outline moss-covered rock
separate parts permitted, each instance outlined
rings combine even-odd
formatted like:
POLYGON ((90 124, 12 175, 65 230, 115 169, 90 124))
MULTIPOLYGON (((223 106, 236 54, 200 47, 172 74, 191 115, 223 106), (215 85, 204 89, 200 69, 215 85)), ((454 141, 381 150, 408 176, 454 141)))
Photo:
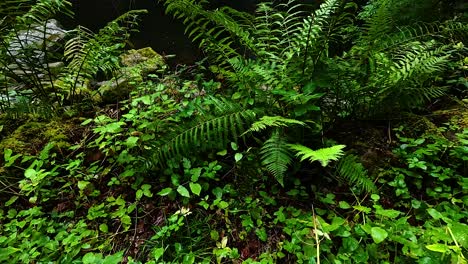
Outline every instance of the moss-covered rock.
POLYGON ((121 62, 125 67, 121 69, 119 73, 120 75, 108 81, 101 82, 98 89, 99 95, 92 98, 97 102, 111 103, 124 98, 136 87, 135 84, 143 81, 149 74, 165 68, 166 66, 165 62, 162 56, 157 53, 152 49, 150 47, 137 50, 130 50, 121 56, 121 62))
POLYGON ((59 150, 66 149, 71 146, 70 139, 71 132, 78 126, 72 121, 54 120, 49 122, 37 121, 29 121, 20 126, 9 135, 0 141, 0 151, 7 149, 12 149, 14 153, 31 154, 35 154, 39 152, 46 143, 53 141, 59 150))

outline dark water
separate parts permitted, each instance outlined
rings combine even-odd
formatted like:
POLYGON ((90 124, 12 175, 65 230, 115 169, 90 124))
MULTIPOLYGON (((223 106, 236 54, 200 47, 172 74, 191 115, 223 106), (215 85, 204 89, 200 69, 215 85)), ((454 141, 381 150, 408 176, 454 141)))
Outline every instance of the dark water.
MULTIPOLYGON (((140 23, 140 32, 133 35, 131 42, 134 48, 151 47, 160 54, 167 55, 177 55, 172 63, 188 64, 192 63, 201 58, 201 54, 196 45, 192 43, 184 34, 184 25, 179 21, 174 19, 170 16, 165 14, 163 5, 154 0, 72 0, 73 8, 76 17, 72 20, 64 20, 63 23, 66 27, 71 28, 80 25, 84 26, 96 32, 110 21, 129 10, 136 9, 144 9, 148 10, 148 14, 144 15, 140 23)), ((240 10, 249 11, 253 11, 255 4, 255 0, 219 0, 217 1, 211 1, 211 7, 227 5, 240 10)))

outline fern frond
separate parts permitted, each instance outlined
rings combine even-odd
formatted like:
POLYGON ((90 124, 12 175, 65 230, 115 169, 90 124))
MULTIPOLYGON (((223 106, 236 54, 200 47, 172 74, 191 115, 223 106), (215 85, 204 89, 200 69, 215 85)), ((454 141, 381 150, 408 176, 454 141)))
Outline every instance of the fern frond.
POLYGON ((70 96, 72 101, 78 83, 82 83, 86 80, 90 79, 99 72, 101 72, 107 75, 112 75, 120 66, 118 57, 123 51, 125 44, 138 22, 138 18, 143 14, 148 12, 145 10, 132 10, 117 18, 109 23, 96 34, 85 28, 86 27, 79 26, 69 33, 74 36, 65 43, 64 57, 68 64, 60 77, 60 81, 68 85, 70 96))
POLYGON ((293 150, 297 152, 296 156, 301 158, 301 161, 308 160, 311 162, 319 161, 323 167, 328 165, 330 161, 336 161, 344 154, 343 149, 347 146, 343 145, 336 145, 331 147, 319 149, 317 150, 313 150, 305 146, 298 144, 291 144, 287 145, 293 150))
POLYGON ((337 166, 337 171, 340 176, 347 181, 348 185, 353 186, 357 186, 358 188, 367 192, 376 192, 377 188, 371 179, 370 180, 367 174, 367 171, 362 164, 363 163, 358 162, 358 158, 354 155, 347 155, 340 160, 337 166))
POLYGON ((252 125, 244 134, 252 132, 258 132, 263 130, 269 127, 288 127, 292 125, 295 125, 306 126, 306 123, 303 122, 298 120, 286 118, 279 116, 262 116, 259 121, 254 122, 252 125))
POLYGON ((201 123, 188 129, 177 135, 158 148, 157 152, 153 155, 154 165, 164 166, 165 161, 175 157, 184 155, 192 151, 204 151, 208 149, 216 149, 224 147, 228 142, 233 140, 236 141, 239 135, 245 131, 245 127, 249 127, 255 118, 255 113, 250 110, 243 110, 232 113, 228 113, 201 123))
POLYGON ((292 156, 288 147, 288 145, 284 137, 280 135, 279 131, 275 130, 269 139, 265 141, 260 151, 262 166, 263 164, 266 168, 275 178, 283 187, 284 184, 283 180, 285 172, 287 171, 288 167, 292 160, 292 156))

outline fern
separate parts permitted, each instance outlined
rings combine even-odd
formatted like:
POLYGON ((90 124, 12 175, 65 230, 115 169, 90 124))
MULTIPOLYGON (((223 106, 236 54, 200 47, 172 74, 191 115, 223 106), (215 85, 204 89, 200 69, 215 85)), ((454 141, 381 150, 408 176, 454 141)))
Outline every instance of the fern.
POLYGON ((319 161, 323 167, 327 166, 331 161, 336 161, 344 154, 343 149, 346 145, 337 145, 330 147, 314 150, 299 144, 290 144, 289 146, 292 150, 297 151, 296 156, 301 158, 301 161, 308 160, 311 162, 319 161))
POLYGON ((244 134, 251 132, 258 132, 263 130, 269 127, 288 127, 292 125, 296 125, 305 126, 307 125, 303 122, 298 120, 290 119, 279 116, 264 116, 260 118, 260 120, 253 123, 250 129, 246 130, 244 134))
MULTIPOLYGON (((182 18, 187 26, 188 35, 202 47, 215 65, 214 69, 229 76, 229 80, 236 85, 240 80, 244 83, 264 83, 269 86, 289 89, 305 80, 309 80, 310 76, 304 77, 304 69, 314 69, 313 65, 317 63, 317 59, 326 47, 326 37, 322 34, 324 30, 332 31, 329 22, 332 16, 339 6, 340 0, 327 0, 313 14, 306 14, 304 6, 297 1, 290 0, 285 3, 275 4, 268 2, 263 2, 258 5, 255 18, 227 7, 211 11, 203 7, 204 1, 184 0, 165 0, 166 11, 178 18, 182 18), (250 65, 256 74, 246 74, 245 65, 250 65), (253 61, 248 57, 254 57, 253 61), (309 60, 312 56, 314 60, 309 60)), ((259 89, 250 85, 245 85, 250 89, 259 89)))
POLYGON ((165 162, 175 157, 179 157, 187 154, 191 151, 205 151, 209 149, 218 149, 226 146, 229 141, 236 141, 239 137, 253 121, 255 117, 255 113, 250 110, 239 110, 237 111, 223 114, 203 122, 187 129, 168 140, 162 145, 158 147, 156 152, 153 156, 154 164, 161 166, 163 166, 165 162))
POLYGON ((283 187, 284 184, 284 175, 287 170, 289 165, 292 161, 292 156, 287 143, 283 136, 282 137, 277 129, 272 134, 270 138, 264 142, 261 148, 260 153, 261 157, 260 157, 262 165, 266 166, 267 172, 268 170, 283 187))
POLYGON ((361 163, 357 161, 359 159, 354 155, 348 155, 341 159, 337 166, 337 171, 340 176, 347 181, 349 186, 355 186, 359 189, 363 190, 367 192, 374 192, 378 189, 373 182, 373 181, 368 178, 367 171, 361 163))

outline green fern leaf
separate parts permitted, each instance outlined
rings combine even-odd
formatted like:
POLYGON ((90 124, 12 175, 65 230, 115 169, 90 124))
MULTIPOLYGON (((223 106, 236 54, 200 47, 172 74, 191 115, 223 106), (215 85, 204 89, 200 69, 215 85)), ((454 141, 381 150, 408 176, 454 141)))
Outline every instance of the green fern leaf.
POLYGON ((251 128, 244 132, 244 134, 251 132, 258 132, 263 130, 269 127, 287 127, 293 125, 307 126, 305 125, 307 124, 303 122, 298 120, 286 118, 279 116, 262 116, 259 121, 254 122, 251 127, 251 128))
POLYGON ((264 165, 268 171, 272 174, 279 183, 283 186, 283 181, 285 172, 287 171, 288 167, 292 160, 292 156, 288 148, 288 145, 285 139, 280 134, 278 130, 277 130, 272 133, 270 138, 266 141, 264 143, 260 151, 262 165, 264 165))
POLYGON ((336 161, 344 154, 343 149, 346 145, 336 145, 331 147, 314 150, 299 144, 291 144, 287 145, 293 150, 297 152, 296 156, 301 158, 301 161, 308 159, 310 162, 319 161, 323 167, 328 165, 330 161, 336 161))
POLYGON ((153 156, 154 165, 164 166, 165 162, 172 158, 185 155, 191 151, 204 151, 210 149, 217 149, 225 147, 229 141, 235 141, 238 139, 238 135, 245 131, 245 125, 251 125, 255 117, 255 113, 250 110, 242 110, 224 114, 212 119, 205 121, 182 132, 170 139, 163 145, 159 147, 157 151, 153 156))
POLYGON ((337 168, 339 175, 347 181, 349 185, 356 186, 360 189, 369 192, 374 192, 378 189, 373 182, 373 181, 368 178, 367 171, 361 163, 357 161, 359 159, 354 155, 348 155, 343 158, 339 161, 337 168))

